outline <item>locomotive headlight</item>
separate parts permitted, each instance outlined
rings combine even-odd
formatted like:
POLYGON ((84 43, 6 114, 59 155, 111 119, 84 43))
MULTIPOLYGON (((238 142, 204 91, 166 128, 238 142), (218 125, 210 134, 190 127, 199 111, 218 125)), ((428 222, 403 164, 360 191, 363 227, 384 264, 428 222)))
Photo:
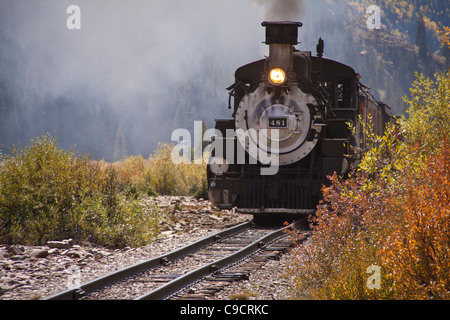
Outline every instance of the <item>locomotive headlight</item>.
POLYGON ((269 74, 269 82, 274 85, 280 85, 285 83, 286 79, 286 75, 283 69, 279 68, 275 68, 271 70, 269 74))

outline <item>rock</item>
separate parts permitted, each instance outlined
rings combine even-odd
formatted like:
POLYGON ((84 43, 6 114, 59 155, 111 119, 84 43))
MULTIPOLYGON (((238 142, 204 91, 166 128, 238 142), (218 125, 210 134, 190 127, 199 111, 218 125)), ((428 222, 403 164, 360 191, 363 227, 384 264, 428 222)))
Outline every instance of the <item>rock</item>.
POLYGON ((218 221, 222 221, 222 218, 216 216, 212 214, 209 214, 208 217, 213 220, 218 221))
POLYGON ((49 251, 45 249, 35 249, 30 253, 30 257, 33 258, 45 258, 49 255, 49 251))
POLYGON ((178 223, 176 224, 175 225, 173 229, 176 231, 182 231, 184 228, 182 224, 178 223))
POLYGON ((71 245, 69 242, 65 241, 48 241, 47 244, 48 247, 51 248, 64 249, 68 249, 72 246, 71 245))
POLYGON ((15 245, 10 246, 7 250, 10 253, 14 255, 23 255, 24 251, 24 249, 25 248, 21 247, 15 245))
POLYGON ((9 264, 8 261, 7 262, 3 264, 3 262, 2 263, 3 265, 2 266, 3 269, 6 270, 11 270, 12 266, 10 262, 9 264))
POLYGON ((10 253, 4 251, 0 251, 0 259, 4 259, 9 258, 10 254, 10 253))
POLYGON ((9 280, 7 284, 13 286, 23 286, 29 284, 30 284, 30 282, 28 278, 21 277, 17 279, 13 279, 9 280))
POLYGON ((54 254, 58 254, 59 253, 59 249, 55 248, 51 248, 53 249, 48 250, 48 254, 50 255, 54 254))
POLYGON ((0 296, 7 292, 8 291, 9 291, 15 288, 15 286, 2 285, 1 287, 0 285, 0 296))
POLYGON ((176 232, 170 230, 169 231, 165 231, 161 232, 160 236, 163 237, 169 237, 174 236, 172 235, 176 232))
MULTIPOLYGON (((25 262, 22 262, 18 261, 13 263, 13 266, 16 271, 19 270, 28 270, 30 266, 29 267, 29 263, 25 262)), ((26 258, 22 259, 24 260, 28 257, 24 256, 26 258)))
POLYGON ((110 255, 111 253, 104 251, 102 251, 98 249, 90 249, 87 254, 86 256, 88 256, 90 253, 94 257, 96 261, 102 258, 102 257, 106 257, 110 255))
POLYGON ((11 260, 16 261, 22 261, 28 258, 27 257, 27 256, 23 254, 19 255, 15 255, 10 257, 11 260))
POLYGON ((84 256, 83 260, 94 260, 95 258, 94 254, 90 253, 88 253, 84 256))
POLYGON ((107 257, 111 255, 112 255, 112 253, 105 251, 100 251, 100 252, 103 256, 107 257))
POLYGON ((69 251, 64 254, 72 258, 81 258, 81 254, 79 252, 73 251, 69 251))

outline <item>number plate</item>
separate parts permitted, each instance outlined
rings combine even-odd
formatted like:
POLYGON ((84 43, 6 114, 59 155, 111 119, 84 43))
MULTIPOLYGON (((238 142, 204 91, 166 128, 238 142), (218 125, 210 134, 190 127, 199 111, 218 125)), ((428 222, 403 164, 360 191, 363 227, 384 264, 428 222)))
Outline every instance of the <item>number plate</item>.
POLYGON ((288 126, 288 121, 286 117, 270 117, 268 121, 269 126, 267 127, 272 128, 287 128, 288 126))

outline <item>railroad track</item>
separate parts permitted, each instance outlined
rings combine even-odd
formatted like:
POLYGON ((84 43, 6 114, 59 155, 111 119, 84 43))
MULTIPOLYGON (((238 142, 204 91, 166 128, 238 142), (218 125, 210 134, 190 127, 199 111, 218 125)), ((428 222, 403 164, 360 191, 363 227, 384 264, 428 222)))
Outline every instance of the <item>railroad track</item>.
POLYGON ((229 282, 248 277, 249 271, 231 272, 222 270, 258 252, 259 263, 271 258, 277 258, 280 252, 285 251, 292 243, 286 240, 285 229, 299 226, 298 222, 283 228, 266 228, 256 227, 253 222, 249 221, 219 232, 164 255, 147 260, 82 284, 78 287, 65 290, 44 298, 44 300, 87 300, 120 299, 151 300, 163 300, 171 297, 180 298, 199 298, 183 294, 177 294, 190 285, 204 279, 218 283, 229 282))

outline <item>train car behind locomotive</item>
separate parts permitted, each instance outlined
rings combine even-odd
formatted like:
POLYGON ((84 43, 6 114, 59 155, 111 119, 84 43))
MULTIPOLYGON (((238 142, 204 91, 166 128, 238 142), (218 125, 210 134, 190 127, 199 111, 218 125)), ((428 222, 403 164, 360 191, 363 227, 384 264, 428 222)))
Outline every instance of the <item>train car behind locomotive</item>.
POLYGON ((388 106, 375 100, 359 81, 359 76, 351 67, 335 61, 323 58, 324 42, 319 38, 316 57, 309 51, 296 50, 298 29, 303 23, 283 21, 279 22, 263 22, 262 26, 266 28, 266 43, 269 47, 269 54, 267 58, 252 62, 237 69, 234 84, 228 88, 230 95, 229 108, 233 110, 232 119, 216 119, 215 129, 221 133, 216 136, 215 145, 220 144, 224 156, 220 157, 215 154, 207 168, 208 190, 209 199, 219 208, 235 208, 240 212, 254 214, 255 218, 271 215, 290 214, 294 215, 313 213, 321 196, 321 186, 328 181, 326 176, 335 172, 341 175, 347 173, 352 163, 357 165, 360 155, 353 150, 365 150, 365 138, 359 124, 358 115, 366 122, 371 116, 375 132, 381 134, 386 123, 393 119, 388 106), (270 174, 261 174, 269 165, 261 155, 277 156, 277 169, 270 174), (354 123, 357 134, 352 134, 347 123, 354 123), (238 154, 245 154, 241 162, 238 154))

